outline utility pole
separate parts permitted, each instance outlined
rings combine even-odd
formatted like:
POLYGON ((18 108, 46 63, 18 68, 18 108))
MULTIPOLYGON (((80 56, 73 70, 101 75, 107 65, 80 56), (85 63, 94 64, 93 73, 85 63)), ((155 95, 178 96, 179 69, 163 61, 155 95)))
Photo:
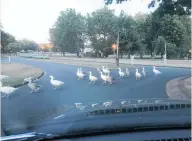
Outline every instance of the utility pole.
POLYGON ((165 47, 164 51, 165 49, 164 58, 164 65, 168 64, 167 63, 167 59, 166 54, 167 56, 166 45, 166 40, 165 43, 165 47))
POLYGON ((119 66, 119 30, 118 32, 117 40, 116 47, 117 52, 116 55, 116 65, 119 66))

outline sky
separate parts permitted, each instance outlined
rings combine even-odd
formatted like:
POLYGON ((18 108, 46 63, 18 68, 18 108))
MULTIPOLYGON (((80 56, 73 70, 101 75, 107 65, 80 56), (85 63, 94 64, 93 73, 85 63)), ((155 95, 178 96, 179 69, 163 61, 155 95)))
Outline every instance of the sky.
MULTIPOLYGON (((74 8, 77 12, 81 12, 84 16, 86 13, 90 13, 95 10, 104 7, 104 0, 1 0, 1 24, 3 25, 3 29, 14 36, 19 40, 22 39, 27 39, 32 40, 38 43, 49 43, 49 28, 51 28, 57 19, 61 11, 63 11, 68 8, 74 8)), ((147 4, 148 4, 150 0, 129 0, 121 4, 113 4, 107 7, 111 8, 109 9, 114 9, 117 15, 122 9, 129 15, 133 16, 137 13, 141 12, 144 13, 148 13, 153 10, 147 8, 147 4)))

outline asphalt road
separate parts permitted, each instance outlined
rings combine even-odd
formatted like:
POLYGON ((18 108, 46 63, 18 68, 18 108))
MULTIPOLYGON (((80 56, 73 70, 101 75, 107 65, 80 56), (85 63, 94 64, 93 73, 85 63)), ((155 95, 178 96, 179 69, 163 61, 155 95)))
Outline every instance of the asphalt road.
MULTIPOLYGON (((41 62, 30 60, 23 59, 19 58, 13 58, 12 61, 32 65, 40 68, 45 71, 45 75, 36 82, 44 87, 37 93, 28 93, 31 91, 27 85, 21 87, 9 97, 1 99, 2 125, 8 129, 12 128, 18 124, 25 126, 25 125, 32 124, 43 121, 43 119, 51 115, 53 116, 57 116, 66 110, 66 108, 70 108, 69 104, 70 105, 74 106, 74 103, 83 102, 83 103, 92 102, 123 99, 129 99, 152 98, 168 98, 166 91, 166 82, 172 79, 179 77, 190 76, 191 69, 164 67, 156 68, 162 72, 162 74, 158 76, 154 76, 152 70, 152 66, 145 66, 147 76, 138 81, 139 80, 135 80, 135 69, 130 69, 131 75, 130 77, 119 79, 118 78, 118 70, 113 70, 111 74, 117 78, 116 84, 111 85, 107 84, 103 84, 101 80, 94 84, 89 84, 88 76, 83 80, 77 80, 76 73, 78 66, 59 64, 47 62, 41 62), (57 90, 53 89, 53 86, 51 85, 49 75, 53 75, 55 79, 63 81, 65 84, 61 89, 57 90)), ((95 68, 82 67, 83 71, 87 72, 91 70, 93 74, 99 77, 98 73, 95 68)), ((140 69, 141 66, 136 66, 140 69)))

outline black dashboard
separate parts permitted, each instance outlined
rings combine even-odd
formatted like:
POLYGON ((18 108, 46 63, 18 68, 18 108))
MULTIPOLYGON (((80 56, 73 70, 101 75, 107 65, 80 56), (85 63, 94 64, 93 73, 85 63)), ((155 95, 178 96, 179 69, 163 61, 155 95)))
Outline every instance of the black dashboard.
POLYGON ((189 129, 179 129, 177 130, 166 130, 150 131, 138 132, 120 133, 110 134, 91 136, 77 137, 73 138, 63 139, 58 139, 58 141, 191 141, 191 130, 189 129))

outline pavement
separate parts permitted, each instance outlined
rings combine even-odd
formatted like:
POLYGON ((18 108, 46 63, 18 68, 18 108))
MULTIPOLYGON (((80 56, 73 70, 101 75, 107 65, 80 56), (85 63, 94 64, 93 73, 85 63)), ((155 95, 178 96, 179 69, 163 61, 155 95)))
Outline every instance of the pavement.
MULTIPOLYGON (((148 75, 140 80, 135 80, 135 68, 130 67, 131 76, 126 78, 120 79, 118 77, 118 71, 113 69, 111 75, 116 78, 116 83, 111 85, 107 84, 103 84, 101 80, 94 84, 89 84, 88 85, 89 81, 87 77, 83 80, 77 80, 76 74, 77 68, 82 65, 80 63, 79 66, 63 64, 52 62, 46 61, 48 62, 19 58, 16 57, 11 59, 13 62, 22 63, 30 65, 41 68, 46 73, 36 82, 44 87, 37 93, 30 93, 29 94, 30 90, 27 85, 21 87, 8 98, 1 98, 2 126, 8 130, 19 124, 19 126, 25 126, 34 125, 44 121, 48 117, 52 116, 53 118, 58 116, 70 109, 74 108, 74 103, 82 102, 83 103, 103 101, 112 100, 129 99, 152 98, 169 98, 166 92, 166 83, 170 80, 180 77, 191 77, 191 69, 187 68, 161 67, 156 68, 162 72, 162 75, 155 76, 152 71, 152 66, 144 66, 148 75), (53 75, 55 79, 65 82, 64 86, 60 90, 55 90, 50 83, 49 75, 53 75)), ((82 67, 83 71, 87 72, 91 70, 95 76, 99 77, 99 75, 95 68, 91 67, 82 67)), ((141 71, 141 65, 135 65, 135 67, 139 68, 139 71, 141 71)))
MULTIPOLYGON (((94 62, 94 64, 111 64, 115 64, 115 58, 86 58, 68 57, 50 57, 50 59, 44 60, 41 61, 58 61, 56 62, 64 63, 68 64, 68 63, 73 64, 80 63, 80 65, 83 61, 83 64, 94 62)), ((170 60, 168 59, 165 63, 163 60, 155 59, 154 60, 150 59, 134 59, 134 64, 137 65, 147 65, 164 66, 177 67, 181 67, 190 68, 191 66, 191 59, 190 61, 186 60, 170 60)), ((127 64, 131 65, 132 64, 131 59, 120 59, 120 64, 127 64)))

